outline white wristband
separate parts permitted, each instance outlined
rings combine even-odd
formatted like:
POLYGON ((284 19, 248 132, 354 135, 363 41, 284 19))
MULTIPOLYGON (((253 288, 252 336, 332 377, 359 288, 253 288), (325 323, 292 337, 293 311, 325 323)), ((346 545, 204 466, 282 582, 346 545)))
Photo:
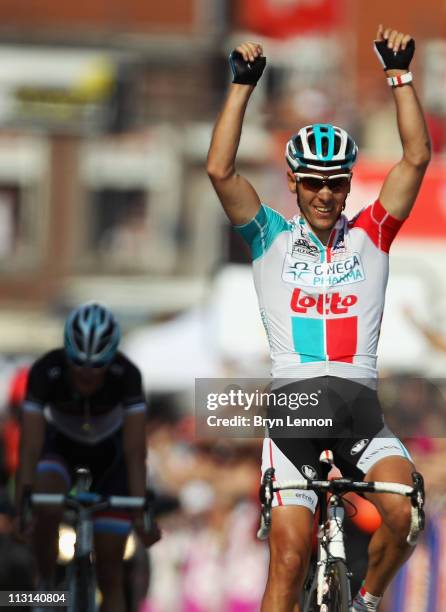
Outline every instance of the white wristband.
POLYGON ((401 75, 393 76, 386 79, 389 86, 393 87, 397 87, 405 85, 413 81, 413 76, 411 72, 408 72, 401 75))

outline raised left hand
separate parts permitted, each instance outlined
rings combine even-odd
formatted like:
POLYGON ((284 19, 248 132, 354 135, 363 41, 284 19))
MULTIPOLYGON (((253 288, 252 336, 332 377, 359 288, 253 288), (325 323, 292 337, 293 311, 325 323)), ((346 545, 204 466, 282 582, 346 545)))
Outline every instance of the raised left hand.
POLYGON ((377 33, 374 43, 375 50, 385 70, 409 70, 410 63, 414 54, 415 48, 415 43, 412 37, 408 34, 403 33, 380 24, 377 33))

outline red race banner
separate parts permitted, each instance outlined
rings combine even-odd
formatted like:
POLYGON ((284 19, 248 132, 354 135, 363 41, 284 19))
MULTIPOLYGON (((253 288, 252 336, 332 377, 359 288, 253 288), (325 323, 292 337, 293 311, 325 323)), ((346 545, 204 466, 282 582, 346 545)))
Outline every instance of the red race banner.
POLYGON ((260 34, 271 37, 284 38, 312 31, 324 31, 332 28, 338 23, 343 3, 335 0, 237 0, 235 11, 236 27, 247 29, 260 34))
MULTIPOLYGON (((415 205, 409 217, 405 222, 398 235, 398 239, 404 238, 431 239, 446 239, 446 163, 434 160, 428 168, 415 205)), ((393 164, 382 163, 369 160, 361 160, 353 170, 352 192, 347 201, 347 207, 348 217, 352 216, 354 210, 372 202, 378 197, 380 188, 388 172, 393 164), (350 201, 352 206, 348 207, 350 201)))

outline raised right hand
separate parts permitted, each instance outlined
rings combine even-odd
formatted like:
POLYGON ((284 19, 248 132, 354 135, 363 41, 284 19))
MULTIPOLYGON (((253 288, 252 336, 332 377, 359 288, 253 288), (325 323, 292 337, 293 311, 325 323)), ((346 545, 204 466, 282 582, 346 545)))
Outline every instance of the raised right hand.
POLYGON ((262 75, 266 64, 266 59, 263 55, 263 48, 259 43, 247 42, 236 47, 229 56, 229 60, 233 76, 233 83, 255 86, 262 75))

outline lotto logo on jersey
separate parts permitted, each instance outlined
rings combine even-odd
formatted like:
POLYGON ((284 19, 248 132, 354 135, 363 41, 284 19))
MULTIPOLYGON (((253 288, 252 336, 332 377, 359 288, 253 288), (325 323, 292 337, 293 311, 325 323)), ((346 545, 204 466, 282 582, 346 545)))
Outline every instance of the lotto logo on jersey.
POLYGON ((342 296, 337 292, 329 294, 321 294, 316 297, 311 295, 303 294, 300 288, 296 288, 293 292, 290 305, 291 309, 295 312, 300 313, 307 313, 308 310, 315 309, 317 313, 321 315, 325 314, 327 315, 331 314, 335 315, 348 313, 350 307, 356 304, 358 300, 357 296, 352 294, 346 296, 342 296))

